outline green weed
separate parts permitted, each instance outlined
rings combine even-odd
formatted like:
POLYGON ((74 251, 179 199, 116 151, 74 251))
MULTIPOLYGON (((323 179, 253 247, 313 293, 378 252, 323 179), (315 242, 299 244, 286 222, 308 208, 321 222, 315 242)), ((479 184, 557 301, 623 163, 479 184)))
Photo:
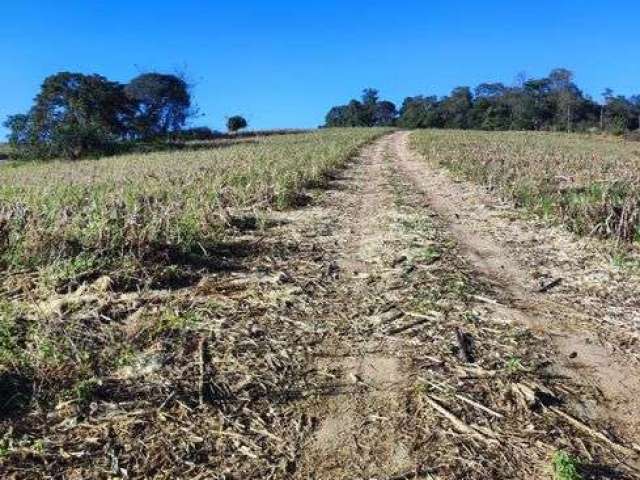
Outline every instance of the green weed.
POLYGON ((552 461, 554 476, 554 480, 582 480, 582 477, 579 472, 579 460, 564 451, 557 451, 554 455, 552 461))
POLYGON ((510 374, 515 374, 520 372, 524 370, 524 368, 521 358, 513 356, 508 359, 505 364, 505 370, 510 374))

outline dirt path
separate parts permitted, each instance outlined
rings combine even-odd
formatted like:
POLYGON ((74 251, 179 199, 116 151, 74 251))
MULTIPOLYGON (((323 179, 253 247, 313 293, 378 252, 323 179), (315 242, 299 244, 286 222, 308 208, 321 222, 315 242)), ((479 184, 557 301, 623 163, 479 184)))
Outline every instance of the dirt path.
MULTIPOLYGON (((311 309, 328 326, 327 335, 314 353, 316 370, 328 380, 321 393, 300 406, 316 420, 316 428, 304 444, 296 469, 295 478, 338 479, 345 478, 549 478, 552 452, 566 448, 585 459, 585 472, 598 478, 598 472, 635 479, 636 406, 636 386, 597 340, 597 332, 579 328, 590 319, 589 312, 579 313, 574 306, 536 293, 536 283, 508 246, 487 235, 484 211, 491 212, 446 176, 429 170, 425 163, 410 152, 406 132, 385 137, 363 151, 351 167, 331 185, 311 216, 297 219, 298 229, 323 232, 321 243, 328 260, 327 275, 331 279, 311 309), (455 331, 472 340, 474 360, 462 358, 455 331)), ((514 223, 496 217, 497 228, 514 223)))
POLYGON ((409 471, 416 465, 399 425, 403 419, 402 394, 409 384, 404 363, 394 339, 375 337, 367 333, 371 328, 371 313, 378 309, 391 308, 398 300, 398 295, 388 286, 397 271, 386 264, 400 240, 391 228, 393 199, 385 174, 385 157, 390 140, 381 140, 363 151, 358 161, 336 185, 337 189, 330 192, 325 213, 335 221, 328 243, 335 243, 335 260, 330 266, 336 289, 333 307, 340 310, 327 312, 332 316, 347 317, 336 321, 339 333, 326 341, 319 356, 317 368, 337 378, 338 385, 332 398, 323 398, 311 408, 321 420, 318 430, 308 445, 300 470, 304 478, 311 474, 318 478, 368 478, 377 475, 390 476, 398 472, 409 471))

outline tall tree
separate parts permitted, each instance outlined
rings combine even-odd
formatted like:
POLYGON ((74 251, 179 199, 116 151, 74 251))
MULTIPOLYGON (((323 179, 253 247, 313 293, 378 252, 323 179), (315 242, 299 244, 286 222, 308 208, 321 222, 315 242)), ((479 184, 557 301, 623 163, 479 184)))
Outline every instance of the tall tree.
POLYGON ((27 114, 10 117, 7 126, 11 129, 10 140, 17 145, 43 156, 63 156, 71 158, 77 158, 88 153, 102 151, 127 131, 127 124, 131 108, 122 86, 99 75, 86 75, 78 73, 62 72, 45 79, 31 109, 27 114))
POLYGON ((439 109, 439 103, 436 96, 425 97, 423 96, 417 96, 415 97, 407 97, 403 102, 400 112, 400 117, 398 121, 399 126, 406 128, 437 128, 443 126, 443 121, 441 113, 439 109))
POLYGON ((193 115, 191 97, 188 85, 185 80, 175 75, 155 73, 144 73, 135 78, 125 87, 125 91, 130 100, 135 104, 134 127, 139 137, 145 138, 166 135, 167 133, 179 131, 186 123, 189 117, 193 115))
POLYGON ((389 126, 394 124, 398 114, 396 107, 393 103, 389 101, 379 100, 379 92, 375 89, 368 88, 364 90, 361 97, 361 101, 353 99, 346 105, 333 106, 326 115, 325 120, 325 126, 330 127, 360 127, 389 126))
POLYGON ((550 89, 557 107, 558 115, 566 119, 566 129, 568 133, 572 131, 574 109, 576 109, 579 104, 582 94, 573 82, 574 74, 569 70, 562 68, 558 68, 551 71, 549 77, 550 89))
POLYGON ((473 97, 469 87, 455 87, 449 96, 442 100, 441 105, 444 117, 445 125, 450 128, 463 129, 468 127, 469 116, 472 106, 473 97))

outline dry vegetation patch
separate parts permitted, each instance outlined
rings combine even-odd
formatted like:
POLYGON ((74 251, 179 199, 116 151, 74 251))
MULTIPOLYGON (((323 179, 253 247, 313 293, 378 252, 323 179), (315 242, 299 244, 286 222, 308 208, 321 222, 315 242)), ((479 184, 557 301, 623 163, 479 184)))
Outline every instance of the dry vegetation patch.
POLYGON ((282 268, 297 251, 297 244, 265 233, 282 222, 269 220, 269 210, 295 206, 307 187, 324 185, 328 174, 344 165, 361 146, 383 134, 384 130, 345 129, 255 139, 221 148, 136 155, 70 163, 31 164, 0 169, 0 244, 3 276, 0 287, 0 477, 37 478, 46 474, 61 478, 172 478, 233 472, 244 478, 264 478, 286 470, 298 438, 309 428, 307 419, 287 406, 314 377, 307 369, 305 343, 315 338, 303 324, 288 323, 276 313, 290 305, 303 286, 286 275, 282 268))
POLYGON ((24 165, 0 170, 0 261, 6 266, 30 266, 48 263, 61 257, 73 257, 87 252, 100 257, 133 253, 138 257, 164 249, 186 251, 206 249, 207 244, 221 238, 225 227, 224 208, 287 206, 294 205, 303 186, 322 181, 327 172, 340 166, 363 144, 385 132, 380 129, 337 129, 298 135, 275 136, 220 148, 132 155, 95 160, 24 165))
POLYGON ((542 216, 559 220, 571 230, 582 235, 593 235, 631 241, 638 240, 640 236, 640 147, 635 143, 607 137, 530 132, 428 131, 420 131, 411 136, 414 146, 431 161, 485 185, 522 206, 528 207, 542 216))

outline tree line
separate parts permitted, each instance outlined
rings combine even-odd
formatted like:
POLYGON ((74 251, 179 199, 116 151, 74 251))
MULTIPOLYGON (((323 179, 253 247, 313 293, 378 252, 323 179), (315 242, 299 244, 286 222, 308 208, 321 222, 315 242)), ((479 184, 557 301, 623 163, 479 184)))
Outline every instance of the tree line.
POLYGON ((604 102, 597 102, 587 95, 575 84, 573 72, 563 68, 551 70, 547 77, 536 79, 521 78, 514 86, 507 86, 502 83, 482 83, 473 90, 468 87, 457 87, 447 96, 442 97, 421 95, 405 98, 399 110, 392 102, 379 99, 378 90, 365 88, 361 100, 352 99, 348 104, 332 107, 325 117, 325 127, 384 126, 399 126, 405 128, 448 128, 457 129, 579 131, 599 130, 620 134, 640 128, 640 94, 629 97, 615 94, 608 88, 603 93, 604 102))
MULTIPOLYGON (((137 142, 171 138, 192 139, 206 139, 214 136, 214 132, 207 127, 185 129, 188 120, 196 116, 189 85, 182 75, 166 74, 152 72, 139 75, 126 84, 112 81, 101 75, 64 72, 60 72, 45 79, 28 113, 9 116, 3 125, 9 130, 9 142, 17 153, 22 157, 43 159, 60 157, 74 159, 90 155, 101 155, 121 152, 137 142)), ((227 126, 231 132, 247 127, 244 117, 234 116, 228 119, 227 126)))

